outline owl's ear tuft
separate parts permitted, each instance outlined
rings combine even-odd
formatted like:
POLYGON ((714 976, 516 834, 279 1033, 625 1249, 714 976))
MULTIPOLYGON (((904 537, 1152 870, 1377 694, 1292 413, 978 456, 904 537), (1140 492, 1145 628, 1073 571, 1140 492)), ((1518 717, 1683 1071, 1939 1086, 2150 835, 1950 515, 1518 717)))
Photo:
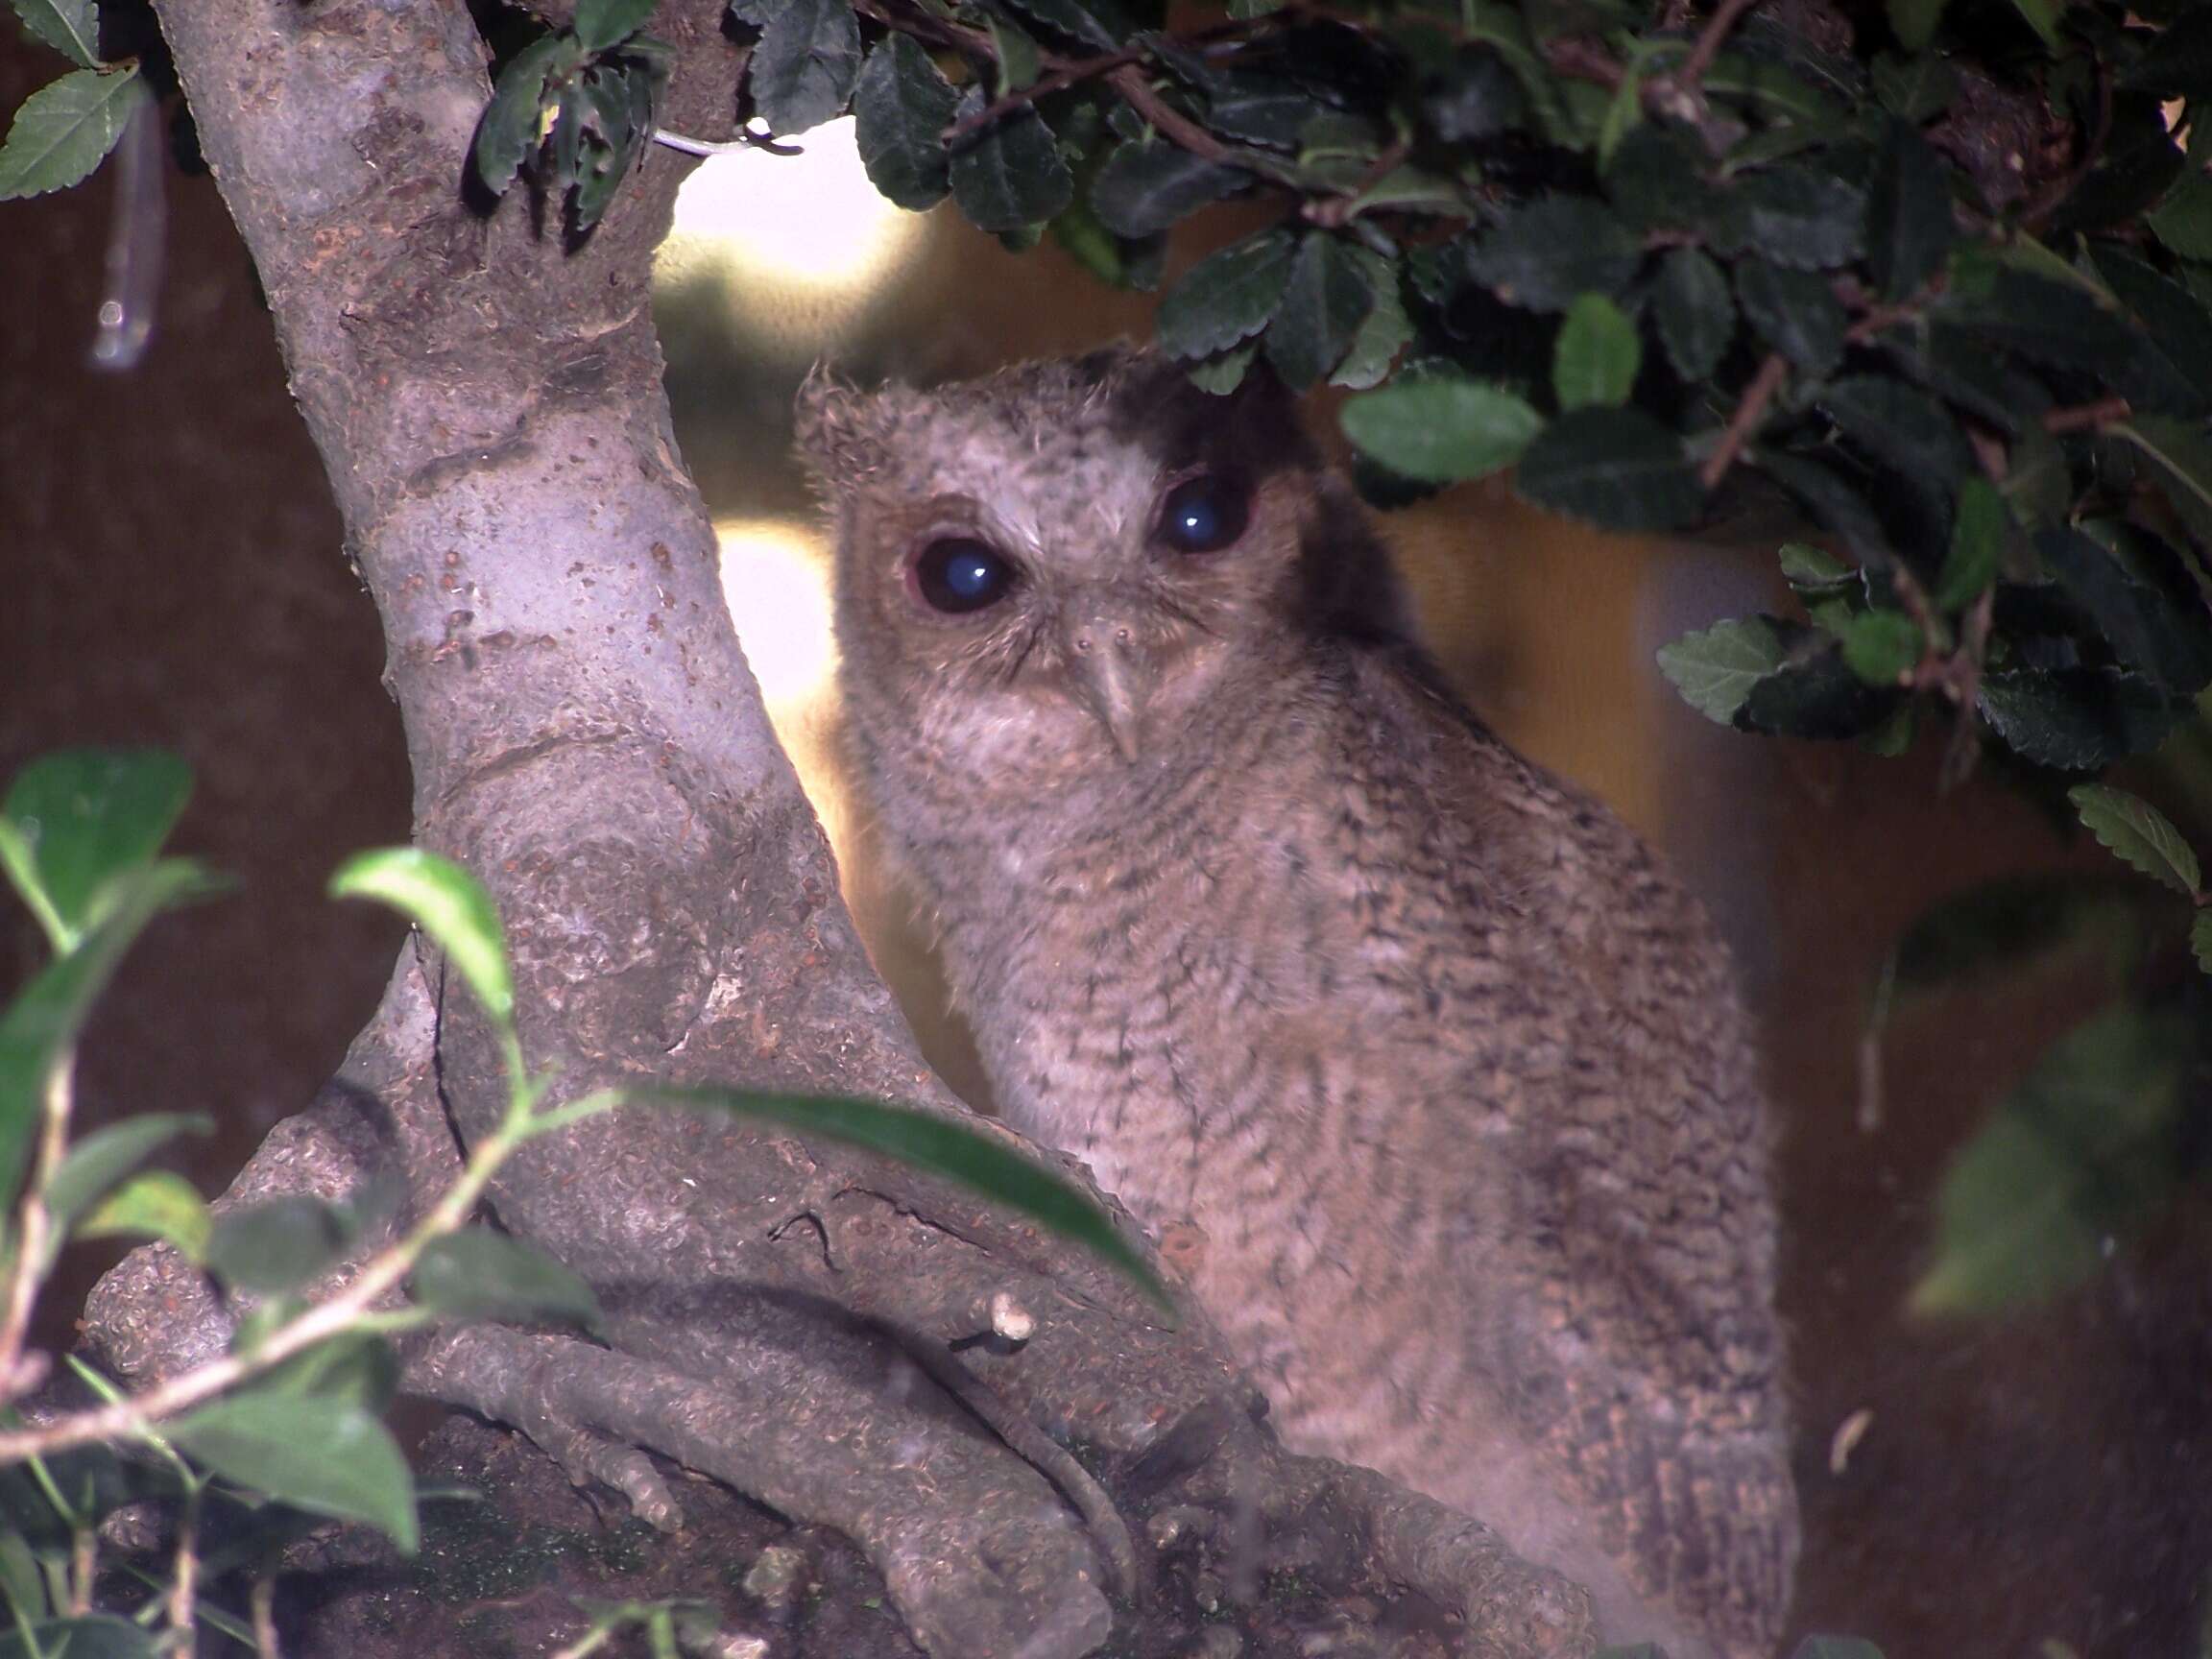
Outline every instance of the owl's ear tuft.
POLYGON ((829 493, 842 493, 883 464, 878 395, 867 393, 839 378, 820 361, 809 372, 796 395, 794 416, 795 445, 804 464, 829 493))

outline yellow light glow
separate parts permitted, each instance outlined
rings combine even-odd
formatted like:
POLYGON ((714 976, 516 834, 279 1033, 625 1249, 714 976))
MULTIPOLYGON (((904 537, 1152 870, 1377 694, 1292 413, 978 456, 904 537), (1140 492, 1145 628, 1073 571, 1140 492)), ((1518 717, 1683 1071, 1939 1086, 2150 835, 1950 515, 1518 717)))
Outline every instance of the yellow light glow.
POLYGON ((821 300, 849 300, 875 287, 918 250, 926 224, 925 217, 894 207, 870 183, 857 153, 854 123, 848 117, 812 130, 797 140, 804 153, 787 156, 756 150, 714 156, 705 160, 682 186, 675 204, 672 231, 659 253, 658 273, 662 279, 681 283, 708 277, 723 282, 735 304, 749 305, 761 289, 802 292, 821 300))
MULTIPOLYGON (((721 521, 716 525, 724 598, 747 661, 761 687, 763 703, 777 735, 831 842, 842 870, 851 874, 857 825, 843 776, 836 738, 835 645, 832 630, 828 546, 823 537, 787 519, 757 518, 721 521)), ((849 891, 848 900, 861 909, 868 905, 849 891)))
POLYGON ((741 519, 716 524, 723 593, 742 648, 774 719, 781 727, 788 716, 802 715, 829 691, 835 665, 827 552, 821 537, 799 525, 781 519, 741 519))

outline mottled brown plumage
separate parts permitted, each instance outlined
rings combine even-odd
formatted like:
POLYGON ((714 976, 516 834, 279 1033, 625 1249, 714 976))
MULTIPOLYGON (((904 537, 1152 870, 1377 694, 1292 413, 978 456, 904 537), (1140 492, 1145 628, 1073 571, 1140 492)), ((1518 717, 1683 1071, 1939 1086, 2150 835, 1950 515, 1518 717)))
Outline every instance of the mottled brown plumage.
POLYGON ((1193 1288, 1271 1397, 1286 1440, 1377 1467, 1471 1513, 1593 1588, 1608 1641, 1662 1640, 1675 1655, 1772 1651, 1797 1541, 1786 1455, 1767 1142, 1750 1047, 1720 947, 1698 910, 1625 827, 1503 748, 1448 695, 1400 628, 1395 586, 1360 512, 1267 388, 1209 398, 1153 357, 1118 350, 931 392, 854 393, 818 378, 802 398, 802 440, 837 518, 837 634, 863 779, 888 839, 937 910, 950 974, 1010 1121, 1084 1158, 1142 1220, 1190 1243, 1193 1288), (1249 522, 1217 551, 1179 551, 1163 532, 1163 500, 1216 536, 1243 493, 1249 522))

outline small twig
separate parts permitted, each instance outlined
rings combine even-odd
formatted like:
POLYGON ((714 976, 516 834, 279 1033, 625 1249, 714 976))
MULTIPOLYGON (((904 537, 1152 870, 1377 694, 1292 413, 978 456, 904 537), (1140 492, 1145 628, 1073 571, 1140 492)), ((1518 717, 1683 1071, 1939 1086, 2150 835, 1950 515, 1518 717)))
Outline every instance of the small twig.
POLYGON ((73 1105, 73 1060, 67 1055, 54 1065, 43 1091, 43 1106, 36 1163, 20 1207, 13 1272, 8 1285, 4 1318, 0 1318, 0 1377, 11 1388, 32 1374, 18 1364, 39 1284, 48 1263, 54 1221, 45 1198, 46 1187, 66 1151, 68 1124, 73 1105))
POLYGON ((168 1652, 176 1659, 193 1659, 196 1623, 195 1608, 198 1573, 196 1531, 201 1504, 202 1487, 196 1483, 188 1485, 179 1525, 173 1581, 167 1609, 172 1640, 168 1652))
POLYGON ((1136 63, 1125 63, 1108 72, 1106 80, 1140 115, 1177 145, 1203 159, 1215 162, 1226 162, 1232 154, 1228 146, 1205 129, 1171 107, 1155 90, 1136 63))
POLYGON ((804 147, 742 128, 737 138, 726 141, 702 140, 663 130, 656 130, 652 135, 655 142, 686 155, 703 157, 757 150, 780 156, 796 156, 804 153, 804 147))
POLYGON ((2128 400, 2123 397, 2111 396, 2090 403, 2051 410, 2044 416, 2042 423, 2046 431, 2054 435, 2103 427, 2130 420, 2133 412, 2128 400))
POLYGON ((254 1638, 257 1659, 281 1659, 279 1641, 274 1615, 276 1575, 272 1570, 256 1575, 250 1589, 249 1605, 251 1623, 254 1638))
POLYGON ((1144 47, 1132 45, 1108 54, 1067 61, 1046 73, 1028 86, 1012 90, 946 127, 939 136, 950 146, 976 132, 988 127, 1005 115, 1085 80, 1141 60, 1145 55, 1144 47))
POLYGON ((1380 153, 1352 188, 1334 197, 1308 204, 1304 215, 1309 222, 1325 228, 1340 228, 1351 216, 1361 198, 1406 160, 1410 151, 1410 141, 1400 137, 1380 153))
POLYGON ((1787 374, 1788 361, 1779 353, 1769 351, 1746 388, 1721 438, 1700 469, 1700 482, 1708 492, 1718 487, 1740 454, 1787 374))
POLYGON ((1687 92, 1695 93, 1702 77, 1719 53, 1722 42, 1741 17, 1756 0, 1722 0, 1693 45, 1689 56, 1673 78, 1677 85, 1687 92))

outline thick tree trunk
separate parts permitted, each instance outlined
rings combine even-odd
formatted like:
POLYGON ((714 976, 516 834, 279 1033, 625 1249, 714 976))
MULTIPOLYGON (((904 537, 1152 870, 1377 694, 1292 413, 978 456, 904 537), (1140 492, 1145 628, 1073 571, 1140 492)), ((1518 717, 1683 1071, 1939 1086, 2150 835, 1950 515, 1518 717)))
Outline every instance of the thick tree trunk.
MULTIPOLYGON (((301 408, 332 478, 353 559, 378 603, 414 765, 417 838, 475 869, 508 918, 530 1059, 560 1066, 562 1094, 644 1079, 882 1096, 958 1110, 923 1064, 844 914, 828 848, 770 730, 722 607, 710 531, 671 440, 648 301, 649 265, 682 165, 658 152, 582 250, 538 232, 520 190, 489 217, 463 202, 460 169, 488 89, 484 47, 461 4, 175 0, 160 10, 207 156, 255 258, 301 408)), ((854 1538, 874 1560, 915 1639, 962 1659, 1090 1652, 1113 1623, 1103 1587, 1156 1579, 1151 1547, 1211 1529, 1228 1583, 1291 1555, 1346 1587, 1415 1584, 1464 1616, 1470 1651, 1579 1653, 1591 1646, 1579 1592, 1511 1558, 1486 1531, 1361 1473, 1284 1456, 1245 1405, 1251 1398, 1202 1324, 1174 1330, 1100 1265, 974 1201, 885 1165, 683 1114, 630 1109, 529 1147, 495 1187, 496 1216, 594 1282, 612 1314, 608 1348, 485 1327, 443 1334, 410 1357, 410 1385, 513 1424, 664 1525, 676 1507, 644 1447, 854 1538), (1094 1448, 1123 1514, 1157 1517, 1138 1551, 1090 1484, 1030 1424, 1094 1448), (990 1337, 1009 1302, 1035 1318, 1025 1344, 990 1337), (1314 1516, 1334 1517, 1326 1562, 1314 1559, 1314 1516)), ((409 957, 324 1099, 273 1136, 229 1200, 296 1189, 342 1192, 374 1170, 401 1168, 418 1199, 443 1181, 504 1099, 493 1049, 429 964, 409 957)), ((146 1251, 103 1284, 88 1316, 111 1364, 141 1380, 220 1346, 225 1315, 172 1256, 146 1251)), ((726 126, 737 60, 718 33, 721 0, 664 0, 655 29, 681 48, 667 121, 689 132, 726 126)), ((1142 1647, 1177 1641, 1173 1607, 1153 1602, 1142 1647)))

